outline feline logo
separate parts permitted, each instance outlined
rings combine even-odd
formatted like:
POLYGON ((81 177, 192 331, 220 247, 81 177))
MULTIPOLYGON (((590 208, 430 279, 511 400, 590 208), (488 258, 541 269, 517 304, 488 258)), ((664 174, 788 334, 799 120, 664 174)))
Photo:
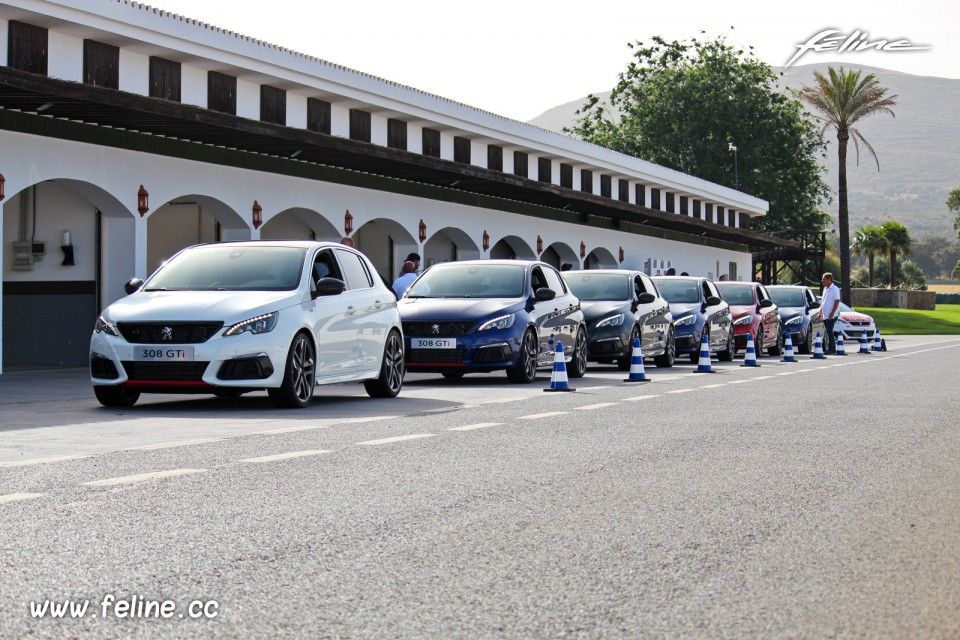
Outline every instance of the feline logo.
POLYGON ((893 52, 928 50, 933 48, 927 45, 914 45, 909 40, 903 39, 892 40, 882 39, 871 42, 866 31, 854 30, 851 34, 847 35, 836 29, 827 29, 810 37, 806 42, 796 45, 798 50, 786 64, 785 68, 789 67, 809 51, 820 52, 835 51, 839 54, 843 53, 860 52, 873 49, 878 51, 893 52))

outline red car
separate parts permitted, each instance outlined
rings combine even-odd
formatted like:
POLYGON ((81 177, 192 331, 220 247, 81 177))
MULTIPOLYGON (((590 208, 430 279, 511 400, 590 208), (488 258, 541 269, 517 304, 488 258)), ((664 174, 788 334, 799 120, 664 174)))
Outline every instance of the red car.
POLYGON ((778 308, 762 284, 754 282, 717 282, 716 285, 725 301, 729 304, 733 319, 735 342, 737 351, 746 349, 748 336, 753 334, 757 357, 762 355, 765 348, 770 355, 781 355, 785 338, 781 327, 778 308))

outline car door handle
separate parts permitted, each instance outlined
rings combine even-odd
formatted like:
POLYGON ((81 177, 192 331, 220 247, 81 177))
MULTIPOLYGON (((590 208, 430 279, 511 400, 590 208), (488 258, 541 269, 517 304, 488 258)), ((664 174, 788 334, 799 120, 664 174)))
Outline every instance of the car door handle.
POLYGON ((378 309, 381 308, 382 304, 383 304, 380 300, 376 300, 374 303, 374 307, 378 309))
POLYGON ((346 315, 353 315, 355 311, 355 307, 353 305, 349 305, 351 306, 348 306, 346 311, 346 315))

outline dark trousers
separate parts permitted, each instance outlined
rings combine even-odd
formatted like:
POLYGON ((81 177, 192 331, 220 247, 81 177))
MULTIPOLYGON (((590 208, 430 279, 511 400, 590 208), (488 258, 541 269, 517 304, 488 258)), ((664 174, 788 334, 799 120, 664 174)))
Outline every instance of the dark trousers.
POLYGON ((825 354, 833 354, 836 350, 836 342, 834 334, 834 327, 836 323, 836 318, 832 319, 825 319, 824 322, 825 332, 823 348, 825 354))

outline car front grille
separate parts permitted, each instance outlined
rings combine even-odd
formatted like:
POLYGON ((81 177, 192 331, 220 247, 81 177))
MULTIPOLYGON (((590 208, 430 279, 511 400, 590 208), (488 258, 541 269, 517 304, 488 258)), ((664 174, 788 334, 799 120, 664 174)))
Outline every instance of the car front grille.
POLYGON ((159 322, 141 323, 119 322, 117 326, 119 331, 128 342, 138 344, 159 344, 163 343, 178 344, 196 344, 205 342, 222 328, 224 322, 216 321, 214 322, 159 322))
POLYGON ((186 362, 160 362, 122 361, 123 366, 130 381, 165 381, 186 382, 201 381, 204 373, 209 363, 200 361, 186 362))
POLYGON ((406 352, 406 362, 409 364, 462 364, 466 353, 466 349, 408 349, 406 352))
POLYGON ((465 335, 476 323, 423 322, 404 322, 402 326, 405 336, 423 336, 456 337, 465 335))

